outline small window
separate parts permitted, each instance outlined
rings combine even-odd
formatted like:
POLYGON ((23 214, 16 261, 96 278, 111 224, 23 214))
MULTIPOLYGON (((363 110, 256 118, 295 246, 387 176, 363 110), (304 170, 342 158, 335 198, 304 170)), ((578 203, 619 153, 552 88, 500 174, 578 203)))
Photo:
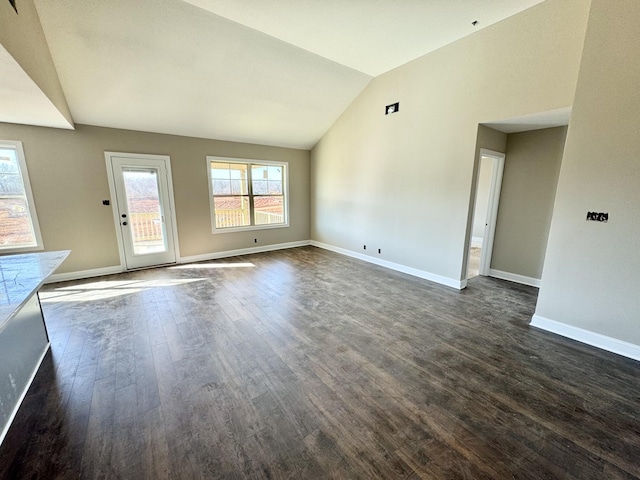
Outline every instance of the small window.
POLYGON ((21 142, 0 140, 0 252, 36 250, 43 249, 35 208, 30 186, 23 149, 21 142))
POLYGON ((288 203, 287 184, 288 167, 287 163, 207 157, 211 203, 212 224, 214 233, 265 228, 288 227, 288 203))

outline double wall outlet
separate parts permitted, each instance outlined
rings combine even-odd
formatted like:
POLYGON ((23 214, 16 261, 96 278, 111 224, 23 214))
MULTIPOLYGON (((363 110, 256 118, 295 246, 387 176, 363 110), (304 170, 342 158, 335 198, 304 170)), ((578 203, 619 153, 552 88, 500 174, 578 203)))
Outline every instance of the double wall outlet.
MULTIPOLYGON (((363 245, 363 250, 367 250, 367 245, 365 245, 367 244, 363 245)), ((381 248, 378 248, 378 254, 381 254, 381 248)))

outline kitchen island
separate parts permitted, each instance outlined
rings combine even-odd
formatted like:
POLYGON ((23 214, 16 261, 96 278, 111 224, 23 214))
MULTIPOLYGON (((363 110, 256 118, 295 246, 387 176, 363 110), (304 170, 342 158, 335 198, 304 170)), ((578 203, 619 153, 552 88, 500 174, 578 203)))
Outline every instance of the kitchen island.
POLYGON ((0 256, 0 444, 4 438, 17 411, 49 347, 49 340, 38 296, 38 291, 47 279, 69 255, 70 251, 50 252, 0 256))

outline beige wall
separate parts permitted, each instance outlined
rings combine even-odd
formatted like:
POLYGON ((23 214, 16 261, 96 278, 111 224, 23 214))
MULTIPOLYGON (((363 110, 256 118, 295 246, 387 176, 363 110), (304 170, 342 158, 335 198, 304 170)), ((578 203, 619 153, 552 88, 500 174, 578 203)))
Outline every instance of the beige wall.
POLYGON ((72 131, 0 123, 0 139, 22 140, 44 243, 46 250, 70 249, 72 253, 57 273, 80 271, 120 265, 112 208, 102 205, 102 200, 110 198, 104 154, 105 151, 170 155, 171 161, 180 250, 182 257, 297 241, 309 240, 309 152, 306 151, 140 132, 79 125, 72 131), (208 179, 205 159, 206 155, 285 161, 290 163, 290 228, 212 235, 209 205, 208 179))
POLYGON ((507 138, 506 156, 491 266, 494 269, 535 279, 541 278, 558 178, 561 166, 567 127, 554 128, 511 134, 507 138))
POLYGON ((472 220, 470 215, 479 123, 487 122, 570 106, 573 100, 589 5, 589 0, 547 0, 539 5, 374 79, 312 150, 312 239, 363 254, 363 243, 383 250, 383 259, 459 282, 464 276, 464 259, 468 244, 467 229, 472 220), (387 116, 383 115, 384 105, 400 101, 400 112, 387 116))
POLYGON ((66 100, 55 69, 33 0, 17 0, 18 15, 8 1, 4 0, 0 3, 0 42, 61 113, 72 127, 73 121, 66 100))
POLYGON ((556 199, 536 315, 545 318, 640 345, 640 296, 637 291, 640 284, 640 113, 640 3, 636 0, 593 0, 578 83, 557 190, 556 199), (586 222, 587 211, 609 212, 609 223, 586 222))

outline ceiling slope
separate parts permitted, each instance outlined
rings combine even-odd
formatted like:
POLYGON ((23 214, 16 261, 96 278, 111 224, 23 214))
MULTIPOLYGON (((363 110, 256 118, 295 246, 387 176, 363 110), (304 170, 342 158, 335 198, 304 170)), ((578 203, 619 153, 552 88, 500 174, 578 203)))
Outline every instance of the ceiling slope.
POLYGON ((543 1, 537 0, 135 0, 34 0, 69 107, 75 123, 297 148, 310 149, 368 84, 371 78, 543 1), (470 24, 478 19, 478 27, 470 24))
POLYGON ((66 129, 71 129, 72 127, 64 116, 5 48, 0 44, 0 122, 42 126, 66 129))
POLYGON ((372 78, 367 75, 178 0, 82 0, 62 0, 50 1, 40 0, 37 5, 43 27, 75 123, 298 148, 310 149, 372 78))
POLYGON ((470 34, 542 2, 543 0, 301 0, 183 0, 219 15, 225 17, 337 62, 373 76, 379 75, 470 34))

